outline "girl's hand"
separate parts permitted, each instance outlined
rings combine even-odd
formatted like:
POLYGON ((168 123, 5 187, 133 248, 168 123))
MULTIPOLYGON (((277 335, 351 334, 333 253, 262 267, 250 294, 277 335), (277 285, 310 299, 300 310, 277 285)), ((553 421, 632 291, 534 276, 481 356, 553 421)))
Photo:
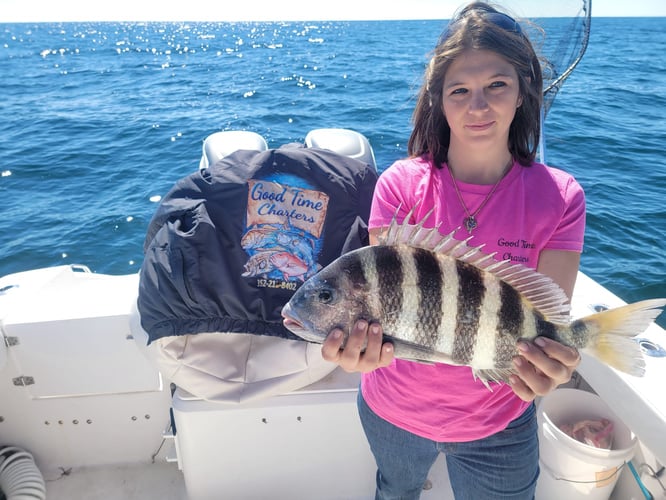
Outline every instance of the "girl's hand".
POLYGON ((533 342, 519 341, 518 348, 521 354, 513 359, 516 373, 509 378, 515 394, 525 401, 530 401, 539 396, 546 395, 560 385, 569 381, 573 373, 581 361, 580 355, 577 350, 544 337, 539 337, 533 342))
POLYGON ((343 349, 344 335, 343 331, 339 329, 332 330, 325 340, 322 346, 322 355, 325 360, 338 364, 347 372, 369 372, 377 368, 388 366, 393 361, 393 345, 389 343, 382 344, 383 334, 381 326, 376 323, 370 324, 366 321, 360 320, 355 323, 343 349))

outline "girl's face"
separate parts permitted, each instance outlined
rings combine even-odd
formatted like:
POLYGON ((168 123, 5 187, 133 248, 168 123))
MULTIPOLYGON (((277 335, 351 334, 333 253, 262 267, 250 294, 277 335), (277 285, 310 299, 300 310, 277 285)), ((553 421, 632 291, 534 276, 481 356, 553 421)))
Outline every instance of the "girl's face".
POLYGON ((519 82, 517 73, 513 65, 499 55, 491 51, 470 49, 464 52, 451 63, 445 75, 443 90, 443 112, 451 130, 450 147, 508 147, 509 128, 522 101, 519 90, 519 82))

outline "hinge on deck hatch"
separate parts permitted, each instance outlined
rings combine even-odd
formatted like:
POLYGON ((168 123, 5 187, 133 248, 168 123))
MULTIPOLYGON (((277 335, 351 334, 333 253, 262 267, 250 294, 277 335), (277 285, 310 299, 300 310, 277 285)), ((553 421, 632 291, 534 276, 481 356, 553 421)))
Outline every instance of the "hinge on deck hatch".
POLYGON ((12 380, 15 386, 24 386, 33 385, 35 382, 34 378, 29 376, 20 376, 13 379, 12 380))
POLYGON ((7 347, 11 347, 14 346, 19 345, 19 338, 17 337, 11 336, 8 336, 4 337, 4 342, 7 347))

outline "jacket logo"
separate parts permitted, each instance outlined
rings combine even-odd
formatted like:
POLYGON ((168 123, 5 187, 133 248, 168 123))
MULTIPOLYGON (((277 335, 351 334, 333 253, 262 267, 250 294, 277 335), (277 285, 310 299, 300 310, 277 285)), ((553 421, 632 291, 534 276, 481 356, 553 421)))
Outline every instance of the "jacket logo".
MULTIPOLYGON (((250 257, 244 266, 243 277, 256 277, 258 286, 265 287, 285 288, 295 290, 297 282, 301 282, 317 272, 320 267, 317 263, 329 198, 327 194, 310 188, 310 186, 287 185, 273 180, 248 180, 248 196, 246 229, 241 239, 241 245, 250 257)), ((304 184, 302 179, 290 176, 289 181, 300 180, 304 184)))

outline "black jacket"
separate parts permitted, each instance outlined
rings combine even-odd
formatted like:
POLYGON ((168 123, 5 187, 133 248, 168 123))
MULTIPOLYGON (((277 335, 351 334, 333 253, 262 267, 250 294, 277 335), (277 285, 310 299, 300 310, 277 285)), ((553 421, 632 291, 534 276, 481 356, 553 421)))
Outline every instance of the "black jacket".
POLYGON ((220 160, 212 166, 179 180, 162 201, 150 223, 144 245, 145 256, 140 273, 138 304, 142 326, 149 335, 149 342, 162 337, 205 332, 226 332, 249 333, 293 339, 298 338, 283 327, 280 312, 293 293, 307 278, 345 252, 368 244, 367 222, 377 173, 373 166, 329 151, 290 146, 262 152, 238 151, 220 160))

